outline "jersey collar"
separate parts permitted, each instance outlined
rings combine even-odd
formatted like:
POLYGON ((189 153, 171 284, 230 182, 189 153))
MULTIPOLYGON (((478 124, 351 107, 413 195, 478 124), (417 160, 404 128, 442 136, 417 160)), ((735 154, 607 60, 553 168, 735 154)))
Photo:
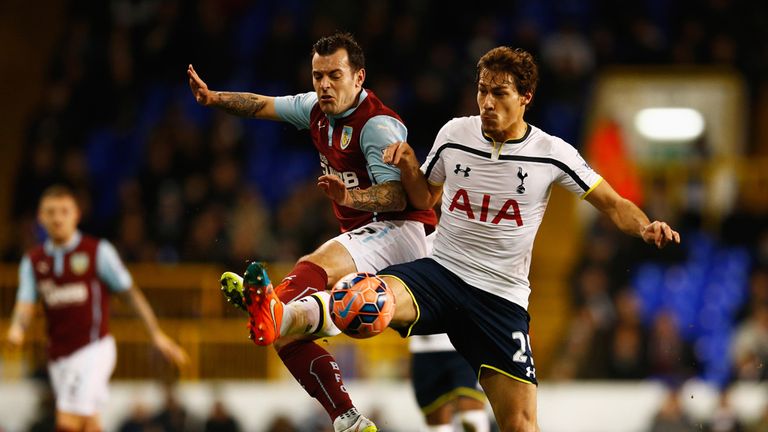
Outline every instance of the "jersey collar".
POLYGON ((44 249, 47 254, 52 254, 56 252, 68 253, 75 249, 79 244, 82 238, 80 231, 75 231, 72 237, 65 245, 61 246, 56 246, 50 238, 45 241, 44 245, 44 249))
MULTIPOLYGON (((515 144, 520 143, 526 140, 530 134, 532 129, 530 124, 526 122, 526 130, 524 134, 521 138, 517 139, 504 140, 501 144, 515 144)), ((497 142, 492 138, 485 133, 482 129, 482 124, 481 127, 481 134, 485 139, 488 142, 495 146, 499 142, 497 142)))

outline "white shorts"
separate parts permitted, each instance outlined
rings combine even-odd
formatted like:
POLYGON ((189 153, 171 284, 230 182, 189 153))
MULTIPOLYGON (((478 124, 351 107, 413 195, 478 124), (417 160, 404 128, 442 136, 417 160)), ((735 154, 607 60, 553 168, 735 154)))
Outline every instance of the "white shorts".
POLYGON ((51 381, 56 397, 56 407, 58 411, 84 416, 91 416, 97 414, 106 403, 108 398, 108 384, 116 363, 116 349, 115 340, 110 334, 79 349, 68 356, 49 362, 48 368, 51 381))
POLYGON ((411 261, 424 257, 430 252, 424 229, 424 225, 420 222, 407 220, 387 221, 372 222, 358 229, 341 234, 334 239, 343 245, 353 258, 358 272, 366 272, 375 273, 388 266, 411 261))

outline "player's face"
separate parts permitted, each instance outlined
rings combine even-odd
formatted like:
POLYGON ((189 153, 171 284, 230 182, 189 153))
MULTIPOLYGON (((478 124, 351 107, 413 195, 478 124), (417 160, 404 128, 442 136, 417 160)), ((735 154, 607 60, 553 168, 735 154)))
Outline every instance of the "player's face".
POLYGON ((497 141, 519 138, 523 121, 523 116, 526 106, 531 100, 531 94, 521 95, 517 92, 512 75, 508 73, 483 70, 480 75, 478 83, 477 98, 483 131, 497 141))
POLYGON ((320 109, 326 114, 333 115, 341 114, 356 105, 358 95, 362 87, 365 75, 364 68, 354 73, 349 63, 347 50, 342 48, 330 55, 322 56, 317 54, 313 55, 312 64, 313 85, 317 95, 320 109))
POLYGON ((76 230, 80 215, 78 207, 74 199, 68 196, 50 196, 43 199, 40 204, 38 212, 38 220, 54 243, 59 244, 63 244, 70 240, 76 230))

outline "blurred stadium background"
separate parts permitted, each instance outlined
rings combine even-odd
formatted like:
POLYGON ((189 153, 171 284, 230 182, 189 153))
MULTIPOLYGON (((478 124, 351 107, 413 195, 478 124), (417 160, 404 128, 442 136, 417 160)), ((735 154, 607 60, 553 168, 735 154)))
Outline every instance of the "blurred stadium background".
MULTIPOLYGON (((41 189, 58 180, 74 186, 84 207, 83 231, 111 238, 168 330, 192 354, 192 365, 177 374, 159 359, 127 310, 115 305, 112 324, 119 351, 111 405, 104 418, 109 430, 118 430, 128 418, 183 416, 185 424, 158 430, 203 430, 204 421, 217 409, 231 413, 246 431, 327 430, 326 418, 289 377, 272 350, 254 347, 247 339, 244 318, 223 302, 216 283, 223 269, 243 270, 247 258, 269 260, 273 278, 280 278, 298 258, 338 232, 329 207, 314 185, 319 163, 307 136, 283 124, 243 120, 197 106, 187 87, 185 68, 191 62, 212 88, 280 95, 310 91, 309 52, 314 40, 337 29, 353 31, 367 53, 367 86, 401 114, 409 128, 410 141, 424 156, 440 126, 450 118, 475 113, 473 75, 475 62, 488 48, 501 44, 523 47, 535 54, 541 69, 540 87, 526 120, 574 144, 618 190, 656 218, 668 221, 682 233, 683 246, 658 252, 636 240, 623 238, 611 225, 561 190, 555 190, 534 250, 532 273, 532 337, 540 379, 540 417, 543 431, 643 431, 689 420, 692 430, 767 430, 768 292, 768 3, 744 0, 510 1, 475 9, 434 1, 354 1, 138 0, 29 2, 9 0, 0 3, 0 252, 0 330, 4 336, 15 296, 18 260, 42 235, 35 222, 35 208, 41 189)), ((353 395, 364 409, 378 410, 384 430, 416 431, 421 423, 408 386, 408 355, 405 343, 392 332, 374 340, 356 341, 341 337, 326 341, 342 365, 353 395)), ((44 421, 50 407, 44 384, 44 339, 42 323, 37 321, 30 342, 21 353, 3 349, 0 361, 0 430, 24 430, 44 421)))

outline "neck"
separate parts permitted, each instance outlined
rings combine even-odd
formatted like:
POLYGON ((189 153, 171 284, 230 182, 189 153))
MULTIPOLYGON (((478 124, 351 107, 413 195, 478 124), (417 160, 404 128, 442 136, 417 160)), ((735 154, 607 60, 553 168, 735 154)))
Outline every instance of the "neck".
POLYGON ((75 233, 73 233, 65 237, 58 238, 50 237, 50 239, 54 246, 58 247, 62 247, 67 245, 70 241, 71 242, 75 235, 75 233))
POLYGON ((526 132, 527 132, 528 126, 526 122, 520 120, 514 124, 509 128, 505 130, 495 131, 485 131, 486 135, 493 139, 494 141, 499 142, 503 142, 513 140, 518 140, 524 137, 526 132))

